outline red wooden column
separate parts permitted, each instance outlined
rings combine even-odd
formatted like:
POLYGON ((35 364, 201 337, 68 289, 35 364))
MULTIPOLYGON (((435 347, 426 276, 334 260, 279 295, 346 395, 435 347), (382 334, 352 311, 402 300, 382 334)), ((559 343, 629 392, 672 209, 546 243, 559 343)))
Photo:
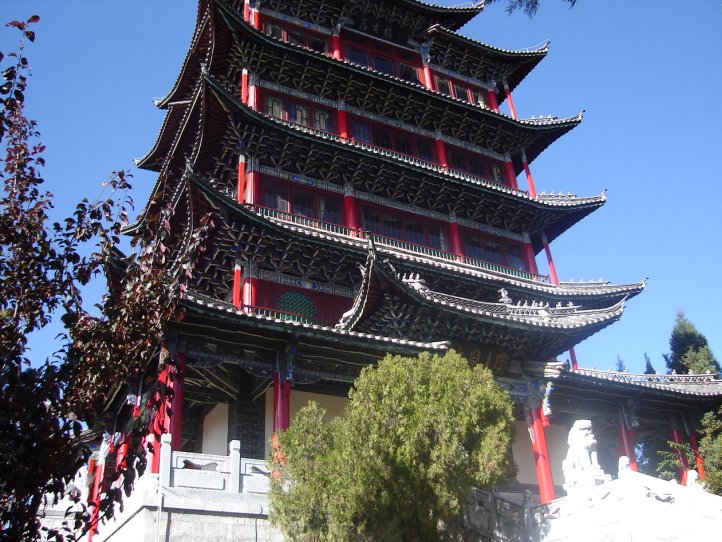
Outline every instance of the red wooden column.
MULTIPOLYGON (((687 472, 690 468, 689 462, 685 452, 681 449, 676 449, 674 450, 678 457, 682 466, 679 470, 680 480, 682 485, 686 485, 687 472)), ((671 441, 682 446, 685 443, 681 432, 678 427, 674 426, 671 431, 671 441)))
POLYGON ((87 504, 91 506, 90 519, 90 528, 88 532, 88 542, 92 542, 94 535, 98 533, 100 498, 101 486, 104 473, 104 466, 102 462, 91 459, 88 465, 88 473, 94 476, 92 487, 90 489, 87 504))
POLYGON ((513 119, 517 119, 517 115, 512 97, 512 95, 506 80, 503 80, 503 86, 505 91, 506 97, 507 102, 510 110, 510 114, 513 119))
POLYGON ((342 45, 340 37, 340 25, 336 25, 334 28, 331 40, 331 53, 333 58, 338 60, 342 60, 342 45))
MULTIPOLYGON (((158 401, 158 406, 156 414, 152 422, 151 435, 161 435, 170 431, 170 421, 168 411, 168 403, 167 398, 156 391, 156 397, 158 401)), ((169 365, 167 362, 169 354, 167 343, 161 346, 159 357, 159 365, 164 365, 159 372, 157 378, 159 385, 169 387, 169 365)), ((150 469, 151 473, 159 473, 160 451, 160 440, 156 441, 154 436, 153 447, 153 454, 150 469)))
POLYGON ((620 419, 617 425, 618 447, 618 458, 625 454, 629 459, 629 465, 630 469, 636 472, 638 471, 638 466, 636 462, 636 457, 634 451, 633 441, 630 429, 628 428, 624 419, 620 419))
POLYGON ((250 312, 251 308, 256 306, 257 290, 257 280, 252 265, 248 265, 245 269, 243 275, 241 299, 242 305, 245 308, 246 312, 250 312))
POLYGON ((559 282, 555 267, 549 246, 548 240, 544 232, 542 230, 541 237, 547 259, 549 268, 550 276, 553 285, 559 285, 559 282))
POLYGON ((247 94, 247 98, 246 105, 252 109, 258 112, 258 96, 257 87, 254 75, 248 73, 247 94))
POLYGON ((463 242, 459 226, 456 221, 456 217, 454 213, 451 213, 450 217, 451 219, 449 223, 449 235, 451 252, 457 257, 457 260, 463 262, 464 258, 463 242))
POLYGON ((239 309, 242 307, 242 287, 243 283, 242 272, 242 267, 237 259, 234 268, 233 288, 232 295, 232 302, 235 307, 239 309))
POLYGON ((434 90, 433 75, 430 68, 427 64, 424 64, 422 71, 422 83, 426 88, 430 90, 434 90))
POLYGON ((249 73, 247 68, 243 68, 241 76, 241 84, 240 97, 242 103, 247 105, 249 100, 249 73))
POLYGON ((522 152, 522 161, 526 176, 527 184, 528 191, 531 198, 535 199, 537 195, 535 189, 534 182, 531 173, 528 161, 525 152, 522 152))
POLYGON ((338 107, 336 115, 337 117, 337 133, 340 137, 345 139, 349 139, 348 121, 348 117, 347 112, 345 108, 345 104, 341 101, 338 103, 338 107))
POLYGON ((487 90, 487 102, 489 106, 489 108, 493 110, 498 113, 499 111, 498 103, 497 99, 496 94, 493 90, 487 90))
POLYGON ((262 28, 261 27, 260 0, 254 0, 253 3, 250 14, 250 23, 254 28, 258 29, 262 28))
POLYGON ((250 22, 251 18, 251 11, 250 0, 244 0, 243 13, 243 20, 247 22, 250 22))
POLYGON ((697 469, 698 475, 700 480, 706 480, 706 472, 704 466, 703 460, 699 451, 698 442, 695 433, 688 433, 688 439, 691 448, 693 452, 697 469))
POLYGON ((555 499, 555 493, 548 452, 543 425, 543 418, 540 405, 529 409, 530 416, 532 443, 532 448, 534 455, 541 503, 545 504, 555 499))
POLYGON ((181 450, 181 444, 182 419, 183 409, 184 387, 184 378, 186 362, 186 355, 180 351, 175 354, 175 363, 171 385, 173 392, 173 396, 171 406, 170 420, 171 446, 173 450, 181 450))
POLYGON ((506 176, 510 186, 517 191, 518 185, 516 177, 516 174, 514 170, 513 164, 510 157, 506 157, 505 164, 506 176))
POLYGON ((448 161, 445 142, 441 139, 441 133, 437 131, 435 139, 435 147, 437 162, 440 166, 444 168, 448 168, 448 161))
POLYGON ((246 167, 245 184, 244 188, 245 190, 244 202, 253 205, 257 205, 259 201, 258 186, 259 174, 252 166, 249 171, 246 167))
POLYGON ((239 157, 237 175, 237 195, 236 195, 238 203, 243 203, 245 199, 246 181, 246 159, 244 155, 240 155, 239 157))
POLYGON ((344 206, 344 226, 355 232, 358 231, 358 216, 356 203, 356 199, 353 192, 353 187, 348 183, 344 185, 344 196, 343 200, 344 206))

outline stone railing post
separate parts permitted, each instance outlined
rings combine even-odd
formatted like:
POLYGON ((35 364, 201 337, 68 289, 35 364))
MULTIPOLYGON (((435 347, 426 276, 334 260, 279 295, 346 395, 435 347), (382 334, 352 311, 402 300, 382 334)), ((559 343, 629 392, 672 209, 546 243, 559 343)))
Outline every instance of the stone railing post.
POLYGON ((161 488, 171 486, 172 454, 172 448, 171 444, 172 436, 168 433, 161 434, 161 436, 159 476, 161 488))
POLYGON ((240 493, 241 489, 241 485, 240 481, 241 475, 241 467, 240 444, 240 440, 232 440, 229 444, 229 463, 230 479, 228 489, 229 492, 236 493, 240 493))

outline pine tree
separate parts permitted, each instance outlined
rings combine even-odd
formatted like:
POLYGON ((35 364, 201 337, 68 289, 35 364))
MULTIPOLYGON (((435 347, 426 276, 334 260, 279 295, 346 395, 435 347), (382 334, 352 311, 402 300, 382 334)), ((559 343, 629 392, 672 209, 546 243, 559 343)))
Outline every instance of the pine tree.
POLYGON ((618 372, 627 372, 627 368, 625 364, 623 359, 618 354, 615 369, 618 372))
POLYGON ((677 314, 675 324, 669 340, 670 353, 664 355, 668 372, 680 374, 697 373, 719 373, 722 369, 709 348, 706 337, 696 329, 693 323, 686 318, 684 312, 680 310, 677 314))
POLYGON ((644 354, 645 362, 645 369, 644 374, 650 374, 648 375, 656 374, 656 371, 652 364, 650 359, 647 353, 644 354))

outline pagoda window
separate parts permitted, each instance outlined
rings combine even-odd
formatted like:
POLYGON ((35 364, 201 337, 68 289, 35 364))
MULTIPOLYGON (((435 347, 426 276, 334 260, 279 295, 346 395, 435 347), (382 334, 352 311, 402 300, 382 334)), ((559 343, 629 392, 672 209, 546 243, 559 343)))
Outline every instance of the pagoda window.
POLYGON ((431 139, 416 136, 406 132, 398 131, 381 124, 370 123, 355 117, 351 117, 351 133, 354 140, 378 147, 394 151, 409 156, 413 156, 429 162, 434 162, 433 144, 431 139))
POLYGON ((485 236, 472 232, 468 232, 463 236, 464 246, 464 255, 474 259, 495 264, 514 269, 526 270, 526 264, 523 255, 523 249, 521 245, 513 241, 509 241, 498 238, 485 236))
POLYGON ((346 58, 349 62, 372 69, 378 72, 399 77, 408 81, 416 83, 420 82, 418 72, 421 62, 419 53, 376 40, 368 39, 355 33, 346 31, 343 35, 343 39, 346 44, 346 58))
POLYGON ((372 56, 373 64, 373 68, 377 71, 391 75, 395 75, 394 69, 394 65, 393 60, 384 57, 376 56, 372 56))
POLYGON ((437 76, 435 76, 435 82, 437 91, 444 94, 451 96, 452 94, 450 81, 448 79, 437 76))
POLYGON ((265 100, 266 108, 266 114, 273 117, 285 120, 286 119, 284 99, 277 96, 267 96, 265 100))
POLYGON ((409 65, 402 63, 398 63, 398 76, 403 79, 410 82, 419 84, 420 82, 417 69, 409 65))
POLYGON ((371 125, 365 122, 361 121, 357 119, 353 119, 352 124, 352 133, 353 139, 364 143, 373 144, 372 130, 371 125))
POLYGON ((472 175, 492 181, 498 184, 507 185, 509 184, 505 176, 505 170, 500 162, 479 155, 456 147, 449 146, 449 159, 451 168, 460 171, 472 174, 472 175))
POLYGON ((285 183, 272 180, 267 180, 264 184, 263 203, 265 207, 286 213, 315 219, 327 223, 339 225, 343 223, 340 198, 330 194, 316 192, 302 188, 289 183, 285 183))
POLYGON ((447 245, 446 226, 438 222, 426 220, 416 216, 405 213, 400 213, 374 206, 366 205, 362 207, 362 218, 364 230, 381 236, 443 251, 447 251, 447 245))
POLYGON ((430 141, 423 139, 416 139, 416 155, 423 160, 431 162, 434 161, 434 156, 431 143, 430 141))
POLYGON ((490 164, 490 168, 491 180, 497 183, 502 184, 507 184, 506 182, 501 164, 493 160, 490 164))
POLYGON ((328 132, 333 132, 332 115, 330 111, 311 106, 309 104, 297 102, 289 98, 271 94, 265 95, 265 112, 269 116, 305 126, 328 132))
POLYGON ((313 127, 318 130, 329 132, 333 132, 333 125, 332 121, 333 117, 329 112, 321 110, 313 110, 313 116, 314 122, 313 127))
POLYGON ((368 66, 368 55, 366 51, 352 47, 347 47, 347 57, 349 61, 355 64, 363 66, 368 66))
POLYGON ((307 48, 324 53, 328 52, 328 43, 326 38, 319 34, 314 33, 301 28, 288 25, 283 25, 276 21, 270 20, 266 20, 264 24, 265 32, 272 37, 288 43, 307 48))
POLYGON ((487 108, 487 101, 486 90, 476 89, 471 89, 471 93, 473 98, 473 103, 482 107, 487 108))

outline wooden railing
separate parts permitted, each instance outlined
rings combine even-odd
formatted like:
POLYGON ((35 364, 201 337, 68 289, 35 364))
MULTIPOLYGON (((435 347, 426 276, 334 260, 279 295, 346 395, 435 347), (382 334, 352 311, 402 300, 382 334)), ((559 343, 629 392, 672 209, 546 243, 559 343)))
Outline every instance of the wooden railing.
POLYGON ((461 258, 454 254, 446 251, 394 238, 360 230, 356 230, 336 224, 322 221, 317 219, 280 211, 262 206, 248 206, 263 216, 282 221, 349 237, 362 238, 371 238, 376 244, 419 254, 429 257, 449 261, 460 261, 472 267, 543 283, 550 283, 549 276, 537 274, 466 256, 461 258))

